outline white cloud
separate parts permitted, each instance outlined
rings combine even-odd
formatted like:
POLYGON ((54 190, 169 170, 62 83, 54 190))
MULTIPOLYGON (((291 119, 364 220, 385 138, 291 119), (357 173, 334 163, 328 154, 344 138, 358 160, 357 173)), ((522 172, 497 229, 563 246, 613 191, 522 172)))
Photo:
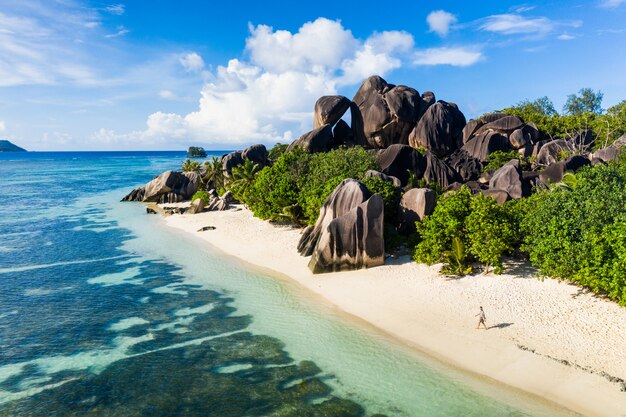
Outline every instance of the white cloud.
POLYGON ((564 33, 560 35, 556 38, 559 40, 565 41, 569 41, 575 39, 576 37, 570 34, 564 33))
POLYGON ((159 97, 160 97, 167 100, 173 100, 177 99, 177 96, 170 90, 161 90, 159 93, 159 97))
POLYGON ((412 36, 405 32, 394 31, 374 34, 355 52, 353 56, 344 60, 341 64, 341 68, 343 75, 337 80, 340 85, 357 83, 370 76, 376 74, 385 74, 400 67, 402 63, 401 57, 410 53, 414 45, 414 41, 412 36))
POLYGON ((530 34, 542 35, 552 31, 555 25, 551 20, 545 17, 529 18, 514 14, 501 14, 499 15, 493 15, 486 18, 480 28, 486 31, 510 35, 515 34, 523 34, 532 35, 530 34))
POLYGON ((201 71, 204 67, 204 62, 201 56, 194 52, 190 52, 180 57, 179 62, 187 72, 197 72, 201 71))
POLYGON ((600 4, 602 6, 600 7, 611 8, 617 8, 625 4, 626 4, 626 0, 602 0, 600 4))
POLYGON ((438 48, 430 48, 415 52, 414 63, 417 65, 424 65, 428 66, 435 65, 448 65, 461 67, 470 66, 478 62, 483 58, 483 54, 479 50, 459 47, 442 47, 438 48))
POLYGON ((430 32, 434 32, 443 37, 447 36, 450 30, 450 26, 459 20, 452 14, 443 10, 436 10, 438 11, 433 11, 428 15, 426 19, 430 29, 430 32))
MULTIPOLYGON (((242 59, 231 59, 227 65, 219 66, 205 77, 197 110, 183 115, 159 112, 149 115, 144 130, 123 134, 104 129, 94 134, 93 140, 126 143, 133 142, 138 148, 143 144, 167 143, 185 146, 191 141, 204 145, 225 145, 232 147, 257 142, 271 144, 277 141, 288 142, 312 128, 312 112, 315 101, 322 95, 337 94, 339 88, 360 83, 368 76, 376 74, 383 76, 404 65, 445 65, 464 66, 471 65, 481 59, 482 54, 476 50, 458 48, 442 48, 420 51, 416 54, 413 36, 407 32, 393 31, 374 33, 365 39, 358 39, 338 21, 319 18, 314 21, 306 23, 296 32, 277 30, 265 25, 250 26, 250 32, 242 59)), ((199 55, 190 52, 180 62, 188 70, 200 71, 204 64, 199 55)), ((168 98, 170 93, 163 90, 160 97, 168 98)))
POLYGON ((2 132, 6 131, 6 125, 4 121, 0 121, 0 132, 2 132))
POLYGON ((118 15, 123 15, 125 12, 125 5, 123 4, 115 4, 104 7, 103 10, 111 14, 118 15))
POLYGON ((116 38, 124 35, 128 33, 130 31, 123 26, 118 26, 117 28, 117 32, 105 35, 105 38, 116 38))

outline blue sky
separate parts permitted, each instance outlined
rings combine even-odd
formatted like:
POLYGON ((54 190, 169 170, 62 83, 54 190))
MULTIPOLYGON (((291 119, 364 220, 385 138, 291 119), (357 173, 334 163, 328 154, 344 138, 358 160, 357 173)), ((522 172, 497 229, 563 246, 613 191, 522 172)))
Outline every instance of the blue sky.
POLYGON ((387 2, 317 1, 313 4, 272 1, 237 2, 176 0, 110 2, 70 0, 0 0, 0 136, 32 150, 184 149, 189 145, 202 145, 209 149, 234 149, 253 143, 289 142, 312 127, 312 108, 317 97, 327 94, 344 94, 350 98, 367 75, 380 74, 391 83, 408 85, 420 91, 433 90, 438 98, 457 103, 468 118, 527 99, 548 95, 560 110, 567 95, 586 87, 603 91, 605 108, 626 98, 626 0, 516 2, 512 1, 405 1, 387 2))

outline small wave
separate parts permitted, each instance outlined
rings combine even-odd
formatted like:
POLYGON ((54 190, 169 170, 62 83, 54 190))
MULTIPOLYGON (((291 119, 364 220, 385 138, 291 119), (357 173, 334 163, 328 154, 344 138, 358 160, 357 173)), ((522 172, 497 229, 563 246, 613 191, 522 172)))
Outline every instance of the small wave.
POLYGON ((21 272, 38 269, 48 268, 60 266, 69 265, 89 263, 99 262, 118 259, 127 257, 125 256, 114 256, 116 257, 101 258, 84 260, 72 261, 61 262, 46 264, 30 265, 8 268, 0 268, 0 274, 13 273, 17 272, 21 272))

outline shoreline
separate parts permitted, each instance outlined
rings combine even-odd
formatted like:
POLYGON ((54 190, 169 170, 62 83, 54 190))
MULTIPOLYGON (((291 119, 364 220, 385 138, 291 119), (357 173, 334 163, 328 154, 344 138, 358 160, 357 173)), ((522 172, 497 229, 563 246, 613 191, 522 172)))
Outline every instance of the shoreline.
POLYGON ((516 264, 503 275, 474 275, 462 278, 449 278, 438 275, 437 268, 415 264, 407 258, 387 259, 384 266, 362 270, 313 275, 307 267, 308 259, 300 256, 295 249, 301 229, 274 225, 256 218, 246 209, 164 217, 165 224, 202 240, 220 251, 270 275, 294 281, 338 309, 371 325, 403 344, 459 369, 487 378, 587 416, 626 416, 626 392, 621 392, 619 379, 626 378, 626 309, 582 291, 578 287, 554 280, 538 281, 526 264, 516 264), (485 306, 490 331, 475 329, 478 305, 485 306), (199 228, 211 225, 217 229, 198 233, 199 228))

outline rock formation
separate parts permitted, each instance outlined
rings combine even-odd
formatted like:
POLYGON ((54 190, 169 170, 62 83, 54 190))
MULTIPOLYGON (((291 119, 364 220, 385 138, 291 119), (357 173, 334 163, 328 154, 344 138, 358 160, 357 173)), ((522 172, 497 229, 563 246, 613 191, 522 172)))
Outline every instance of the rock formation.
POLYGON ((322 231, 308 266, 314 273, 318 273, 374 267, 384 264, 384 241, 383 232, 384 206, 382 196, 375 194, 364 202, 353 208, 346 213, 333 219, 322 231))
POLYGON ((436 194, 433 190, 426 188, 414 188, 405 192, 402 197, 400 202, 398 214, 398 232, 404 234, 410 234, 415 232, 416 228, 415 223, 424 219, 424 217, 433 213, 436 203, 436 194))
POLYGON ((352 115, 353 127, 362 128, 367 147, 382 149, 394 144, 408 144, 408 136, 418 120, 421 98, 417 91, 409 87, 389 84, 379 76, 372 76, 364 81, 355 95, 353 101, 357 108, 353 110, 352 115))
POLYGON ((315 225, 306 228, 298 244, 298 252, 304 256, 310 256, 316 247, 321 234, 327 228, 331 221, 337 217, 341 216, 359 205, 368 199, 371 194, 364 185, 353 179, 347 179, 340 183, 328 197, 320 209, 320 214, 315 225))
POLYGON ((426 164, 423 156, 419 152, 408 145, 394 144, 381 152, 378 156, 378 160, 381 167, 381 171, 386 175, 395 177, 400 180, 402 185, 406 185, 409 176, 409 172, 415 173, 420 179, 423 175, 426 164))
POLYGON ((319 98, 315 104, 314 113, 314 130, 327 124, 332 126, 337 123, 350 107, 351 102, 347 97, 336 95, 334 96, 323 96, 319 98))
POLYGON ((456 104, 439 101, 428 108, 415 127, 412 131, 409 137, 409 145, 415 148, 427 148, 440 157, 447 156, 462 145, 463 139, 463 129, 466 123, 465 117, 459 110, 456 104))
POLYGON ((519 160, 515 159, 509 162, 494 172, 489 182, 489 189, 491 192, 496 191, 505 191, 512 199, 521 199, 522 197, 527 195, 528 191, 524 185, 521 168, 519 160))
POLYGON ((324 125, 304 134, 298 139, 290 144, 286 151, 289 152, 297 147, 301 148, 304 152, 310 153, 325 152, 329 151, 333 145, 333 134, 332 127, 329 123, 324 125))

